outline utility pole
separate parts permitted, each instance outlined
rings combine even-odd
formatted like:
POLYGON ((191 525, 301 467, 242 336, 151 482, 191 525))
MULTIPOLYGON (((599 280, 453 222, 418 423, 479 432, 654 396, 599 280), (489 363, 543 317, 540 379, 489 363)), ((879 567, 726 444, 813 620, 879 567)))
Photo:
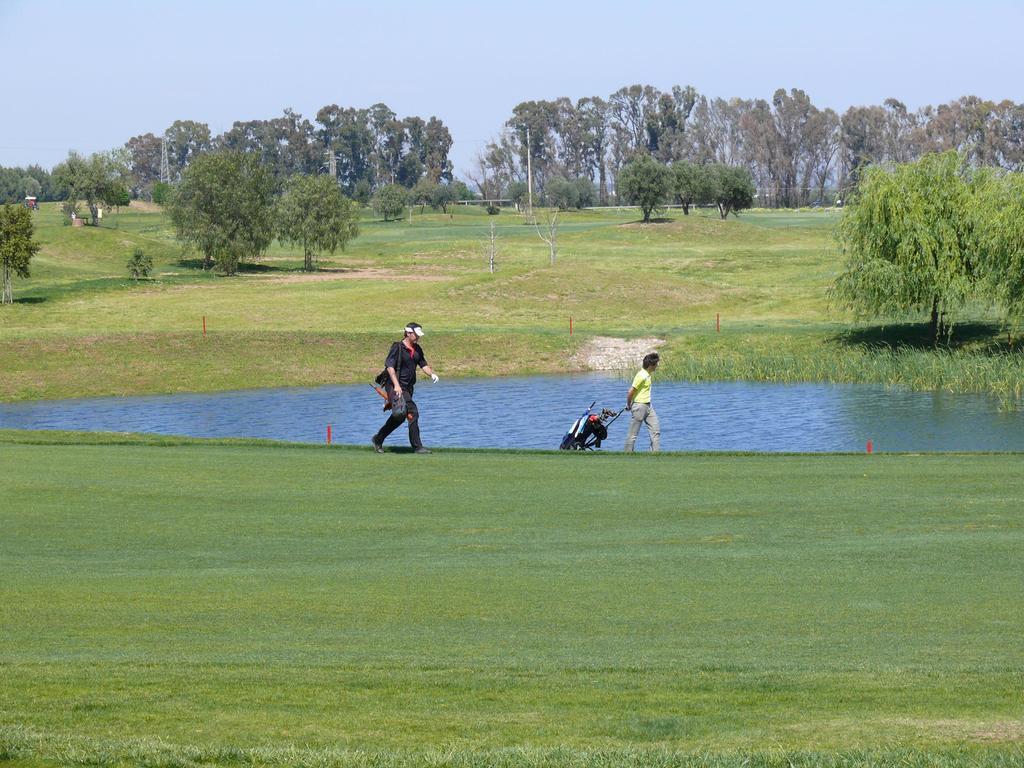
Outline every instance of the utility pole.
POLYGON ((530 127, 527 125, 527 142, 528 188, 528 221, 533 222, 532 203, 532 167, 531 156, 532 152, 530 134, 530 127))
POLYGON ((166 136, 161 138, 161 154, 160 177, 160 182, 167 184, 170 182, 169 160, 167 147, 166 136))
POLYGON ((495 225, 492 219, 490 223, 489 234, 487 245, 489 272, 493 274, 496 267, 496 244, 497 236, 495 230, 495 225))

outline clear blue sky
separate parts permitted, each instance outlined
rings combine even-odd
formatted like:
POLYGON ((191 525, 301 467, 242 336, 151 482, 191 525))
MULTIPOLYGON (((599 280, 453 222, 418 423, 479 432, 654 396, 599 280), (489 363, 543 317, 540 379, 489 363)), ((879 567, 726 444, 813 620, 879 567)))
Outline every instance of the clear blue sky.
POLYGON ((0 0, 0 48, 5 70, 0 116, 0 165, 56 164, 72 149, 85 153, 114 148, 136 134, 161 132, 177 118, 206 122, 216 135, 236 121, 275 117, 287 106, 310 118, 326 104, 360 107, 383 101, 400 115, 439 116, 453 133, 456 171, 464 170, 484 143, 498 133, 514 105, 523 100, 607 95, 624 85, 646 82, 662 89, 690 83, 706 96, 770 98, 776 87, 802 88, 818 106, 837 109, 898 98, 912 109, 969 95, 1024 102, 1024 64, 1017 48, 1024 23, 1024 2, 998 0, 911 2, 868 0, 857 2, 675 2, 535 1, 370 2, 151 0, 0 0))

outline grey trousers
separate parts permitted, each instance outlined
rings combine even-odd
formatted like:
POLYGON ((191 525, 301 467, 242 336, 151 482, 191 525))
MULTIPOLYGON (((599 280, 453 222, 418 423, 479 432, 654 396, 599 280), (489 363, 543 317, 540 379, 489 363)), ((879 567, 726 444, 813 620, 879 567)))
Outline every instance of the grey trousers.
POLYGON ((641 424, 646 424, 650 435, 651 445, 651 452, 660 451, 660 424, 656 413, 652 405, 644 403, 633 403, 631 411, 632 417, 629 426, 624 451, 629 452, 634 451, 635 442, 640 430, 641 424))

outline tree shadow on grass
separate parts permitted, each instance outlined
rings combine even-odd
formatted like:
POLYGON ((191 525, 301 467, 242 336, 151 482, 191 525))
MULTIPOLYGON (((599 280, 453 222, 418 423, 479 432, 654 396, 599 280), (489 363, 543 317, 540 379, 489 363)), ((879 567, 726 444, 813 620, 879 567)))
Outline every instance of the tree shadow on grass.
MULTIPOLYGON (((301 272, 301 267, 295 266, 283 266, 260 263, 239 263, 235 274, 285 274, 301 272)), ((207 268, 202 258, 180 258, 177 263, 180 268, 220 275, 224 274, 215 265, 207 268)))
POLYGON ((270 265, 262 263, 239 263, 237 269, 237 274, 267 274, 274 273, 291 272, 296 270, 284 268, 274 265, 270 265))
MULTIPOLYGON (((830 340, 842 345, 866 347, 871 349, 893 351, 900 349, 927 350, 941 349, 949 351, 965 349, 986 354, 1004 354, 1011 348, 1002 326, 996 323, 984 322, 966 322, 954 326, 950 338, 940 337, 937 347, 932 337, 931 326, 927 323, 907 323, 856 328, 837 334, 830 340)), ((1018 345, 1014 343, 1013 348, 1017 349, 1018 345)))
POLYGON ((642 225, 643 226, 674 223, 677 219, 665 217, 652 217, 646 222, 641 219, 625 222, 624 222, 618 226, 642 225))
POLYGON ((41 296, 28 296, 24 297, 16 297, 13 301, 14 304, 38 304, 48 301, 47 297, 41 296))
POLYGON ((182 268, 190 269, 198 271, 207 271, 201 258, 182 258, 178 260, 178 266, 182 268))

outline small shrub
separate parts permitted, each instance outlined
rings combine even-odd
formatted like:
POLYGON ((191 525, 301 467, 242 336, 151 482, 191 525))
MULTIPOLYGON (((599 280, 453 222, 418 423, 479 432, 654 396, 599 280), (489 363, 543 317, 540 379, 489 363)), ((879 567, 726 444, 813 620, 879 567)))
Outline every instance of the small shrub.
POLYGON ((486 208, 487 215, 496 215, 500 214, 500 207, 496 205, 492 204, 488 204, 486 208))
POLYGON ((136 248, 127 264, 128 271, 133 280, 137 280, 141 278, 146 278, 151 274, 153 267, 152 258, 148 255, 140 248, 136 248))
POLYGON ((159 205, 163 205, 168 201, 171 190, 170 185, 164 182, 158 182, 153 185, 151 193, 152 202, 159 205))

